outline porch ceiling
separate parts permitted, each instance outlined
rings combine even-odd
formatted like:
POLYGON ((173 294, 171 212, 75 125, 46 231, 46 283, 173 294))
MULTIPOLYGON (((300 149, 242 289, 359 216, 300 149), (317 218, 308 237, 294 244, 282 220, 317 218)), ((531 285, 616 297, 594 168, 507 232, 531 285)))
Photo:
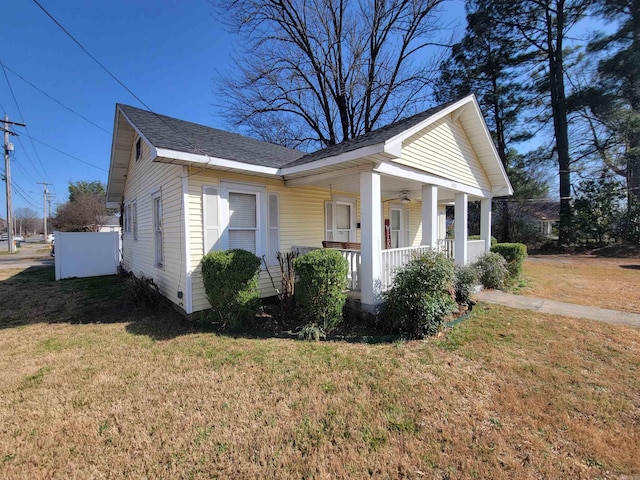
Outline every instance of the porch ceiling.
MULTIPOLYGON (((383 200, 387 201, 399 198, 400 192, 409 192, 411 200, 421 200, 423 184, 419 181, 381 174, 381 193, 383 200)), ((359 195, 360 191, 360 177, 359 172, 354 170, 347 173, 336 172, 337 176, 328 178, 322 177, 309 184, 312 185, 337 191, 359 195)), ((442 187, 438 187, 438 201, 442 203, 454 202, 455 198, 455 190, 442 187)))

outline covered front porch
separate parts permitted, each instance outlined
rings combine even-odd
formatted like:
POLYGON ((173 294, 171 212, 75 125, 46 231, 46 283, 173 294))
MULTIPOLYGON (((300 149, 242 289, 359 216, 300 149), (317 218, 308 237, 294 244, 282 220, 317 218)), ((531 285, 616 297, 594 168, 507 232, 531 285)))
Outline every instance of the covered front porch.
MULTIPOLYGON (((381 281, 382 292, 387 290, 391 285, 398 269, 405 265, 412 259, 432 250, 431 246, 420 246, 385 249, 381 250, 381 266, 382 270, 381 281)), ((349 264, 348 274, 348 289, 355 292, 360 292, 361 247, 355 244, 352 248, 328 247, 338 249, 349 264)), ((468 264, 474 263, 476 259, 486 251, 485 240, 467 240, 468 264)), ((439 239, 435 250, 443 253, 449 258, 454 259, 455 239, 439 239)), ((294 246, 293 249, 301 255, 319 247, 294 246)))
MULTIPOLYGON (((381 294, 390 287, 397 271, 412 259, 430 250, 441 251, 460 265, 470 264, 490 248, 491 230, 491 195, 476 188, 465 186, 406 167, 390 169, 380 166, 350 171, 350 175, 305 177, 305 185, 311 184, 337 192, 325 206, 325 235, 324 248, 337 248, 349 263, 348 289, 359 293, 363 306, 374 308, 381 300, 381 294), (480 201, 480 240, 469 240, 468 221, 468 208, 471 201, 480 201), (452 227, 455 238, 447 238, 447 221, 445 212, 447 206, 453 207, 454 219, 452 227), (353 203, 349 203, 348 194, 354 194, 353 203)), ((315 247, 295 246, 301 254, 315 247)), ((294 187, 299 182, 291 182, 294 187)))

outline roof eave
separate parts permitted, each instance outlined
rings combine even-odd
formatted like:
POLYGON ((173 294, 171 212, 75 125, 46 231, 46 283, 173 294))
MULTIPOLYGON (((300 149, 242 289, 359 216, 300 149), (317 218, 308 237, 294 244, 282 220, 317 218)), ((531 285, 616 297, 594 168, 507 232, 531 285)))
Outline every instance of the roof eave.
POLYGON ((396 156, 397 150, 386 150, 384 143, 380 143, 363 147, 336 155, 323 158, 305 164, 289 167, 284 167, 280 168, 278 174, 286 178, 287 175, 291 175, 313 170, 320 168, 334 166, 354 160, 380 154, 385 154, 389 156, 396 156))
POLYGON ((244 171, 251 173, 257 173, 269 175, 279 176, 279 168, 251 164, 228 159, 213 157, 206 155, 187 152, 163 148, 157 148, 155 160, 161 163, 170 163, 172 159, 191 164, 195 166, 215 168, 223 168, 244 171), (170 161, 164 161, 160 159, 166 159, 170 161))

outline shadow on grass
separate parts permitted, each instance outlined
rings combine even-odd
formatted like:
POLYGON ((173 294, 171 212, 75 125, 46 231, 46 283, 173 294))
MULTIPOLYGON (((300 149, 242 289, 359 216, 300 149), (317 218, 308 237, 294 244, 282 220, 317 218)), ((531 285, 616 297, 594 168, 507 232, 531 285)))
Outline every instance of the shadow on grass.
MULTIPOLYGON (((157 341, 168 340, 185 335, 208 333, 234 338, 257 339, 297 339, 300 323, 297 319, 279 314, 279 307, 266 303, 263 312, 249 325, 240 329, 221 329, 219 324, 188 320, 166 300, 156 303, 154 309, 138 309, 130 299, 126 277, 113 275, 109 276, 67 279, 55 282, 54 267, 32 267, 20 271, 0 282, 0 329, 16 328, 39 323, 97 324, 126 323, 125 330, 134 335, 143 335, 157 341)), ((328 336, 326 340, 355 343, 388 343, 398 339, 398 335, 387 335, 371 326, 348 318, 337 331, 328 336)))
MULTIPOLYGON (((0 329, 13 328, 40 323, 65 323, 76 324, 99 323, 121 323, 135 321, 145 317, 149 313, 137 310, 127 296, 125 278, 118 276, 107 276, 84 278, 77 278, 55 281, 54 267, 31 267, 13 274, 0 282, 0 329)), ((173 309, 170 313, 174 316, 179 316, 173 309)))
POLYGON ((625 269, 636 270, 640 270, 640 265, 618 265, 622 268, 625 269))

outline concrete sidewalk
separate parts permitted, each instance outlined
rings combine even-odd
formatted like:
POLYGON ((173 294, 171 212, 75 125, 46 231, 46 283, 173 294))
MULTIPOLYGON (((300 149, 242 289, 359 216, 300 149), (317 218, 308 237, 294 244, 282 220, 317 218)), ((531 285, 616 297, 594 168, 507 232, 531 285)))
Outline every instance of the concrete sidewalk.
POLYGON ((640 328, 640 314, 623 312, 619 311, 555 301, 531 297, 516 295, 495 290, 484 290, 474 296, 474 300, 497 304, 514 308, 537 311, 542 313, 567 316, 569 317, 589 319, 608 323, 624 325, 640 328))

